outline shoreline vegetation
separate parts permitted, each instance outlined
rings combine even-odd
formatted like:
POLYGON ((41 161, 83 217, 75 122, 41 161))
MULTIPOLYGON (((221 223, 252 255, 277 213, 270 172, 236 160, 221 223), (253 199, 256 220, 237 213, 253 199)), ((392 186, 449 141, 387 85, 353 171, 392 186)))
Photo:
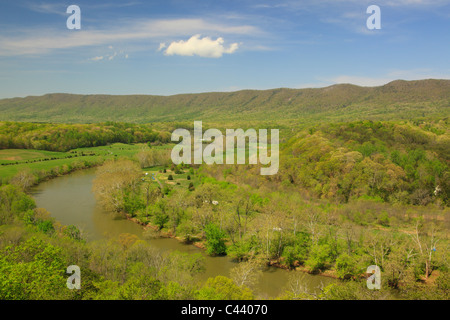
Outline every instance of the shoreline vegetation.
MULTIPOLYGON (((125 219, 126 219, 140 225, 146 230, 150 229, 158 233, 156 237, 163 238, 167 238, 174 239, 180 242, 188 245, 192 245, 200 249, 206 251, 206 247, 203 241, 193 241, 187 242, 185 238, 173 234, 169 231, 164 231, 158 230, 158 226, 150 223, 150 222, 146 224, 138 219, 132 217, 128 214, 124 213, 125 219)), ((285 265, 282 264, 278 261, 268 261, 266 266, 274 267, 289 271, 298 271, 307 273, 313 275, 328 277, 335 279, 340 280, 337 274, 333 273, 329 270, 322 272, 312 273, 306 268, 298 265, 293 269, 291 269, 285 265)), ((360 277, 363 278, 368 278, 361 274, 360 277)), ((233 260, 235 261, 239 263, 239 261, 233 260)))

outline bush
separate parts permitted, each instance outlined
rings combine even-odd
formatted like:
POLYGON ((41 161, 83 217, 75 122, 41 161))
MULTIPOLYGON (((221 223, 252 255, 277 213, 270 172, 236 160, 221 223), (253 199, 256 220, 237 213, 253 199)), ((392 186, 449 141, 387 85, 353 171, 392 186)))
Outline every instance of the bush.
POLYGON ((124 208, 125 212, 130 214, 132 217, 136 216, 136 212, 141 209, 145 209, 145 204, 138 194, 131 192, 129 192, 125 194, 124 201, 124 208))
POLYGON ((345 253, 341 255, 336 259, 336 264, 335 266, 338 277, 342 279, 347 279, 356 275, 357 273, 356 266, 357 262, 355 258, 345 253))
POLYGON ((206 283, 201 289, 197 291, 197 298, 203 300, 250 300, 254 299, 252 291, 246 287, 240 287, 235 284, 233 280, 228 278, 224 276, 217 276, 214 278, 209 278, 206 283))
POLYGON ((390 226, 390 218, 387 212, 385 211, 383 211, 379 216, 377 220, 379 221, 377 222, 383 226, 388 227, 390 226))
POLYGON ((226 247, 224 239, 225 238, 225 234, 217 225, 213 224, 208 224, 205 229, 206 237, 206 250, 209 255, 225 255, 226 253, 226 247))
POLYGON ((321 244, 323 245, 317 245, 312 248, 310 255, 307 261, 306 260, 306 265, 310 268, 312 272, 316 272, 320 270, 324 270, 329 262, 331 254, 331 250, 330 246, 326 244, 321 244))
POLYGON ((230 257, 239 261, 244 261, 248 259, 253 255, 256 254, 255 250, 256 249, 258 245, 258 241, 255 236, 252 236, 252 238, 248 240, 243 240, 235 242, 235 243, 228 248, 227 253, 230 257))
POLYGON ((293 267, 296 260, 296 255, 295 248, 291 246, 287 246, 289 247, 285 247, 283 251, 282 256, 284 259, 284 264, 290 268, 292 268, 293 267))
POLYGON ((47 234, 51 234, 54 232, 54 228, 53 223, 49 220, 45 220, 47 221, 42 221, 37 224, 38 229, 43 232, 47 234))
POLYGON ((68 225, 64 230, 64 234, 69 237, 76 240, 81 240, 81 233, 79 229, 75 226, 73 225, 68 225))
POLYGON ((173 180, 173 176, 171 175, 169 175, 167 180, 173 180))

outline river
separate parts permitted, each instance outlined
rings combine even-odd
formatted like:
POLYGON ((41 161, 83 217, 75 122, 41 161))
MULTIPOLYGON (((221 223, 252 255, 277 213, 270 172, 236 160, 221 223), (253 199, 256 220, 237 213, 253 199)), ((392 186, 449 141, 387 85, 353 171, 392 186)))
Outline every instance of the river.
MULTIPOLYGON (((90 169, 82 170, 44 182, 33 188, 31 192, 36 202, 37 206, 47 209, 56 220, 65 225, 76 225, 82 232, 86 241, 93 241, 107 238, 116 237, 122 233, 134 234, 143 240, 143 227, 131 221, 124 219, 116 219, 110 214, 101 208, 97 202, 92 191, 92 182, 95 176, 95 168, 90 169)), ((206 271, 201 276, 202 280, 219 275, 229 276, 230 269, 237 265, 229 257, 210 257, 203 250, 191 245, 184 244, 176 239, 164 238, 147 240, 153 246, 161 250, 176 250, 189 253, 201 253, 205 258, 206 271)), ((288 282, 289 271, 274 267, 266 267, 254 291, 256 296, 263 299, 277 296, 282 293, 288 282)), ((322 284, 326 285, 336 280, 326 277, 315 275, 305 274, 305 284, 309 290, 314 290, 322 284)))

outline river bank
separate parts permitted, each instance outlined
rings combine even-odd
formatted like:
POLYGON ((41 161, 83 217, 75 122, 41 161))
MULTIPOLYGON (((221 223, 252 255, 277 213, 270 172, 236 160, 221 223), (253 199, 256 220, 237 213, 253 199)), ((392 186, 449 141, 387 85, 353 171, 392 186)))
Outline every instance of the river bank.
MULTIPOLYGON (((206 254, 203 246, 199 243, 192 245, 188 244, 180 237, 175 237, 169 233, 164 232, 155 237, 148 237, 145 230, 152 230, 152 234, 158 227, 147 225, 136 220, 132 221, 124 218, 119 219, 109 212, 103 210, 96 200, 92 190, 92 182, 95 177, 95 167, 84 170, 79 170, 70 174, 57 177, 41 183, 32 189, 32 195, 38 207, 44 208, 50 212, 52 217, 64 225, 75 225, 80 229, 87 242, 111 239, 117 239, 121 234, 126 233, 136 235, 139 239, 147 241, 156 249, 166 252, 172 252, 176 251, 187 254, 201 254, 204 258, 205 271, 198 275, 198 281, 202 283, 219 275, 229 277, 232 269, 238 264, 227 256, 221 256, 213 257, 206 254)), ((269 266, 265 266, 262 270, 261 277, 253 289, 261 299, 268 299, 280 296, 289 286, 290 272, 281 268, 269 266)), ((317 292, 322 285, 326 286, 336 280, 318 275, 311 275, 305 272, 304 285, 312 292, 317 292)))
MULTIPOLYGON (((206 249, 205 245, 203 241, 198 241, 188 242, 181 237, 174 235, 169 231, 165 231, 159 230, 158 226, 148 223, 147 224, 125 213, 123 213, 126 219, 135 223, 142 226, 145 231, 149 229, 158 233, 158 237, 163 238, 169 238, 174 239, 182 243, 194 246, 205 251, 206 249)), ((282 269, 288 271, 300 271, 311 275, 324 277, 331 278, 336 280, 340 280, 335 271, 333 270, 328 270, 314 273, 310 271, 307 267, 297 264, 294 268, 290 268, 277 260, 269 260, 265 266, 272 267, 282 269)))

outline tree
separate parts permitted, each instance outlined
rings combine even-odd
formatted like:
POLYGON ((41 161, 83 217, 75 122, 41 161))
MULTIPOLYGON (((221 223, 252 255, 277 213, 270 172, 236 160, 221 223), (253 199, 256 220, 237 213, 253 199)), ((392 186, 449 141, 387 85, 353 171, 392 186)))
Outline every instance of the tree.
POLYGON ((346 253, 344 253, 337 258, 335 266, 338 277, 342 279, 346 279, 355 276, 357 273, 357 262, 355 258, 346 253))
POLYGON ((329 245, 327 244, 320 244, 322 245, 317 245, 313 246, 309 257, 306 262, 306 265, 310 268, 312 272, 316 272, 316 271, 325 269, 326 267, 330 262, 331 249, 329 245))
POLYGON ((226 247, 224 239, 225 237, 225 233, 216 225, 211 223, 206 226, 205 230, 206 238, 206 250, 208 254, 213 255, 222 255, 226 254, 226 247))
POLYGON ((307 284, 308 282, 306 278, 308 274, 301 272, 297 271, 293 271, 289 274, 288 281, 285 296, 280 297, 283 299, 302 300, 314 300, 319 298, 315 293, 309 291, 307 284))
POLYGON ((254 298, 252 292, 249 288, 237 286, 232 280, 224 276, 217 276, 214 278, 209 278, 203 287, 197 292, 197 296, 199 299, 214 300, 251 300, 254 298))
POLYGON ((28 215, 24 213, 27 213, 31 211, 31 216, 33 216, 33 210, 36 206, 34 201, 31 197, 26 195, 18 186, 10 185, 0 186, 0 224, 7 224, 12 222, 15 217, 21 218, 28 215))
POLYGON ((23 169, 16 174, 11 180, 11 184, 19 186, 23 190, 25 190, 37 183, 37 177, 31 173, 30 168, 25 168, 27 169, 23 169))
POLYGON ((425 239, 425 235, 423 235, 424 231, 423 226, 418 218, 415 225, 415 231, 413 235, 411 235, 416 246, 418 250, 420 258, 425 264, 425 274, 424 276, 426 280, 431 272, 432 255, 436 247, 436 245, 439 240, 436 236, 436 231, 434 226, 431 227, 431 235, 428 236, 428 239, 425 239))
POLYGON ((185 202, 186 197, 184 193, 180 192, 179 192, 170 197, 167 203, 167 209, 169 220, 169 222, 172 228, 172 234, 176 236, 177 230, 177 228, 180 223, 185 212, 185 208, 187 207, 186 200, 185 202))
POLYGON ((66 277, 64 272, 68 265, 65 254, 62 249, 47 243, 35 237, 33 237, 15 247, 6 247, 4 251, 0 253, 0 299, 5 300, 15 299, 16 300, 68 299, 70 294, 66 287, 66 277))
POLYGON ((105 209, 117 212, 123 211, 127 192, 135 192, 139 179, 142 174, 139 165, 131 160, 121 159, 116 161, 109 161, 97 169, 96 177, 93 182, 93 190, 96 196, 105 209))
POLYGON ((244 262, 241 262, 235 267, 230 270, 230 276, 238 287, 247 287, 252 288, 258 283, 259 279, 262 275, 262 261, 257 258, 252 258, 244 262))

